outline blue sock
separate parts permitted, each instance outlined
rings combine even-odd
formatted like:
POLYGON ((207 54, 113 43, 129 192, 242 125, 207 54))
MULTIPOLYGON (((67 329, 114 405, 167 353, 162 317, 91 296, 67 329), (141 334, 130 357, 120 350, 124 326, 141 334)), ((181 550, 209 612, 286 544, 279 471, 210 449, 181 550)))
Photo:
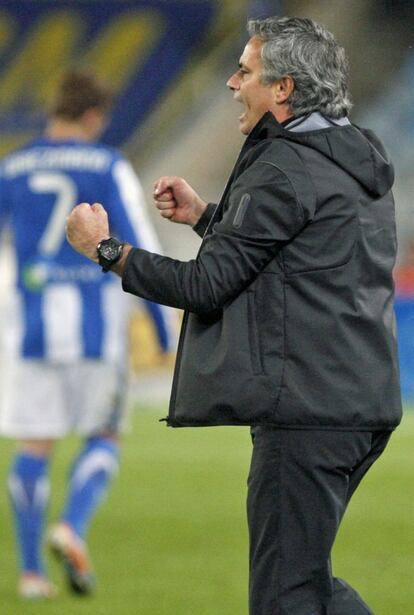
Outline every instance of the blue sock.
POLYGON ((84 537, 94 514, 109 489, 112 477, 118 468, 119 445, 113 440, 101 437, 93 437, 86 442, 85 446, 75 461, 70 476, 67 500, 61 519, 69 524, 79 536, 84 537))
POLYGON ((44 575, 44 565, 41 551, 45 517, 50 492, 49 481, 47 476, 48 458, 35 456, 24 453, 18 453, 15 458, 9 475, 8 486, 12 504, 20 554, 22 572, 34 572, 44 575))

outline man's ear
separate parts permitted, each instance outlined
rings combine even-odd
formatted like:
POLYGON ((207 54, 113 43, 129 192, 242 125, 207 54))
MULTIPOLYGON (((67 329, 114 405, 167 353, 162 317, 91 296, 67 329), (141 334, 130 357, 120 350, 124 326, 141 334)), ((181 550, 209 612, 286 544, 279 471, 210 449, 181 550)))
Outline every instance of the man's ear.
POLYGON ((286 103, 289 98, 294 90, 294 80, 290 75, 286 75, 272 85, 275 103, 279 105, 286 103))

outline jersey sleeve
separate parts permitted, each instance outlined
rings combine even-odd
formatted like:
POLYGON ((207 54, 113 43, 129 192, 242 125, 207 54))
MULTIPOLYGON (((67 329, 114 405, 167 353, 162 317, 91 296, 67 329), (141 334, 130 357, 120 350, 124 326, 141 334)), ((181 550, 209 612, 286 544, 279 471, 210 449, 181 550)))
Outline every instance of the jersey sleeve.
POLYGON ((159 252, 161 248, 158 239, 147 212, 143 190, 139 180, 130 163, 124 159, 116 160, 112 167, 111 177, 110 196, 108 201, 105 205, 108 211, 112 233, 122 240, 149 251, 159 252))
MULTIPOLYGON (((123 241, 151 252, 161 253, 161 246, 146 209, 145 197, 139 180, 131 165, 127 160, 120 158, 113 163, 110 179, 109 197, 105 206, 108 212, 111 228, 111 233, 123 241)), ((177 326, 175 314, 171 309, 144 299, 144 304, 155 328, 160 348, 163 352, 169 352, 175 350, 177 335, 177 326)))

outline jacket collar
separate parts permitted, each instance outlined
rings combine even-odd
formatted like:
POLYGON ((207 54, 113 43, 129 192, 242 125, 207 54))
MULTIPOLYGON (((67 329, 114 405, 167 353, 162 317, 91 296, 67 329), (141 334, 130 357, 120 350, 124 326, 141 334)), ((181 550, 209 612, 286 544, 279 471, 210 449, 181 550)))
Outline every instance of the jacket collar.
POLYGON ((327 128, 341 128, 352 125, 347 118, 333 121, 323 116, 320 117, 326 121, 324 126, 320 121, 319 124, 312 120, 313 116, 320 115, 316 112, 298 122, 298 118, 291 117, 290 122, 279 123, 275 117, 271 112, 266 112, 258 122, 247 137, 245 142, 252 145, 262 140, 280 137, 288 138, 294 141, 298 141, 302 140, 302 135, 305 136, 327 128), (294 122, 297 126, 302 125, 299 131, 294 127, 290 128, 290 124, 294 122))
POLYGON ((255 142, 260 141, 264 139, 273 138, 279 136, 284 133, 287 132, 282 126, 276 119, 274 115, 268 110, 262 117, 254 127, 246 139, 246 142, 255 142))

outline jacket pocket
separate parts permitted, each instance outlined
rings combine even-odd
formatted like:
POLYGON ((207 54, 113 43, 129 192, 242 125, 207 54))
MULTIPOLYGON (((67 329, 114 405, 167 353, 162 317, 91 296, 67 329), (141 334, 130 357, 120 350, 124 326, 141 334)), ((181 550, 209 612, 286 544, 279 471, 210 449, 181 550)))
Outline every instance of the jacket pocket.
POLYGON ((263 374, 263 363, 261 353, 259 333, 256 310, 256 305, 255 292, 253 289, 247 291, 248 328, 248 332, 250 349, 250 353, 252 365, 252 370, 254 374, 263 374))

